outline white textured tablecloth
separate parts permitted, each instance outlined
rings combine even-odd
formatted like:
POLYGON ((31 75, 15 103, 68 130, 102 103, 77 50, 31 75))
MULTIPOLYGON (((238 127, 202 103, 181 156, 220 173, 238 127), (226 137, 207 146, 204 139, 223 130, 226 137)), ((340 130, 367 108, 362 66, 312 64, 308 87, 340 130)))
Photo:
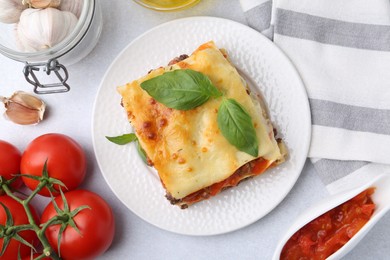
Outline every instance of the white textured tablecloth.
MULTIPOLYGON (((308 162, 294 188, 280 205, 264 218, 245 228, 228 234, 206 237, 193 237, 174 234, 160 229, 140 219, 125 207, 114 195, 105 182, 97 165, 93 151, 91 132, 91 118, 95 96, 102 76, 112 61, 124 47, 143 32, 166 21, 189 16, 214 16, 226 18, 245 23, 245 18, 238 0, 202 0, 200 4, 189 10, 172 13, 158 13, 143 8, 128 0, 101 0, 104 23, 101 39, 90 55, 80 62, 69 67, 71 91, 65 94, 42 96, 48 105, 47 118, 39 125, 26 127, 15 125, 0 118, 0 139, 7 140, 23 150, 30 141, 40 135, 50 132, 58 132, 66 134, 77 140, 86 149, 88 160, 88 176, 84 183, 84 187, 100 194, 111 204, 116 217, 117 229, 113 245, 100 259, 243 259, 270 259, 277 242, 294 219, 305 208, 328 195, 324 185, 315 173, 312 165, 308 162)), ((390 254, 389 242, 390 238, 390 217, 388 214, 345 259, 387 259, 390 254)), ((18 90, 32 91, 32 87, 24 81, 22 72, 23 65, 0 56, 0 95, 7 96, 18 90)))

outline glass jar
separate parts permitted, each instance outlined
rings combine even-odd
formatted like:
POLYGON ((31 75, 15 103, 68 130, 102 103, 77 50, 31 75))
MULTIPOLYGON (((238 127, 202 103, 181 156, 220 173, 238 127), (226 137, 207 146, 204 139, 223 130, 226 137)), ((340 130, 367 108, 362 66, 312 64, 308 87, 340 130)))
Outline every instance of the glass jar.
POLYGON ((66 38, 57 44, 50 48, 34 52, 26 52, 20 51, 17 47, 15 35, 15 24, 0 24, 0 53, 7 57, 17 61, 25 63, 23 71, 25 77, 28 82, 34 86, 34 92, 38 94, 43 94, 65 92, 69 91, 70 87, 66 82, 69 76, 66 67, 79 61, 89 54, 98 42, 102 29, 102 15, 99 0, 83 0, 83 4, 80 16, 74 29, 66 38), (48 76, 53 72, 55 76, 55 82, 46 84, 40 82, 36 74, 39 70, 43 70, 48 76))

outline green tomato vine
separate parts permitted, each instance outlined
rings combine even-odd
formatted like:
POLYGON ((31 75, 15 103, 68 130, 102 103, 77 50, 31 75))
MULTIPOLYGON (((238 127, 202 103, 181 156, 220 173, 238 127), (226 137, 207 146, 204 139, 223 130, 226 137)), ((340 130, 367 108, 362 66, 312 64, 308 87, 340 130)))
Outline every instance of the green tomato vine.
MULTIPOLYGON (((42 176, 36 176, 24 174, 23 177, 30 178, 40 182, 37 186, 27 198, 22 199, 15 195, 9 185, 16 179, 6 180, 0 176, 0 190, 8 196, 22 205, 26 213, 29 223, 30 224, 14 225, 13 217, 9 209, 4 204, 0 202, 1 207, 3 207, 6 214, 6 221, 5 225, 0 225, 0 239, 3 239, 3 245, 0 252, 0 257, 4 254, 11 240, 14 239, 31 248, 32 251, 36 252, 35 247, 18 234, 22 231, 31 230, 35 232, 42 245, 42 253, 35 260, 44 259, 42 258, 49 257, 55 260, 61 260, 60 249, 60 243, 63 233, 68 226, 70 226, 80 233, 79 229, 73 219, 79 212, 86 209, 91 209, 87 206, 81 206, 71 211, 63 193, 61 187, 66 188, 64 184, 60 180, 49 177, 47 169, 47 162, 45 162, 42 173, 42 176), (30 205, 31 200, 45 187, 51 192, 51 200, 57 213, 57 215, 48 220, 46 223, 36 223, 30 205), (60 225, 60 230, 58 238, 58 246, 57 251, 52 248, 44 232, 52 225, 60 225), (56 202, 54 200, 53 192, 59 192, 54 188, 54 184, 59 186, 60 195, 63 201, 64 209, 60 209, 56 202)), ((15 176, 19 177, 20 175, 15 176)))

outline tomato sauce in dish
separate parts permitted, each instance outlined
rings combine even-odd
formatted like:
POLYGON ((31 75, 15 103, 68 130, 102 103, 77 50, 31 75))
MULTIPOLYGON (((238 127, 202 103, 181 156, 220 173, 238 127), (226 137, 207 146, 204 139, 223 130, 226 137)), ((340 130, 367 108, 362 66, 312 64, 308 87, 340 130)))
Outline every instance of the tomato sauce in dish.
POLYGON ((375 209, 375 205, 370 197, 374 192, 374 188, 369 188, 353 198, 325 213, 307 224, 299 230, 288 240, 283 249, 280 258, 282 260, 293 260, 297 259, 314 260, 325 259, 331 255, 339 249, 351 239, 368 221, 372 215, 375 209))

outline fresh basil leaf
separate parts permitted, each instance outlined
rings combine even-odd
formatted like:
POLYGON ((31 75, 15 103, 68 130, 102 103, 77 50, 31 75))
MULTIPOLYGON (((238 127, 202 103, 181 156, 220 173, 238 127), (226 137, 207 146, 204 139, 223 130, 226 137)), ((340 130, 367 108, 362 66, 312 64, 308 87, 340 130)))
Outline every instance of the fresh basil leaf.
POLYGON ((119 145, 124 145, 130 143, 134 141, 136 142, 136 145, 137 151, 139 155, 144 163, 150 166, 150 163, 148 162, 146 153, 139 143, 139 141, 135 134, 133 133, 129 133, 131 134, 124 134, 120 136, 110 137, 106 136, 107 139, 112 142, 119 145))
POLYGON ((147 156, 145 151, 141 146, 138 140, 136 143, 136 145, 137 151, 142 160, 146 165, 151 166, 147 159, 147 156))
POLYGON ((208 77, 201 73, 190 69, 186 69, 184 70, 176 70, 170 71, 141 83, 141 88, 148 92, 149 95, 159 102, 170 108, 181 110, 189 110, 197 107, 205 103, 212 97, 216 98, 222 96, 222 94, 212 83, 208 77))
POLYGON ((224 99, 221 104, 218 111, 217 118, 218 125, 221 132, 226 139, 239 150, 247 153, 255 157, 259 156, 258 155, 258 141, 255 129, 251 118, 247 111, 234 99, 224 99))
POLYGON ((112 142, 119 145, 124 145, 132 142, 138 139, 134 133, 129 133, 131 134, 124 134, 119 136, 111 137, 106 136, 107 139, 112 142))

